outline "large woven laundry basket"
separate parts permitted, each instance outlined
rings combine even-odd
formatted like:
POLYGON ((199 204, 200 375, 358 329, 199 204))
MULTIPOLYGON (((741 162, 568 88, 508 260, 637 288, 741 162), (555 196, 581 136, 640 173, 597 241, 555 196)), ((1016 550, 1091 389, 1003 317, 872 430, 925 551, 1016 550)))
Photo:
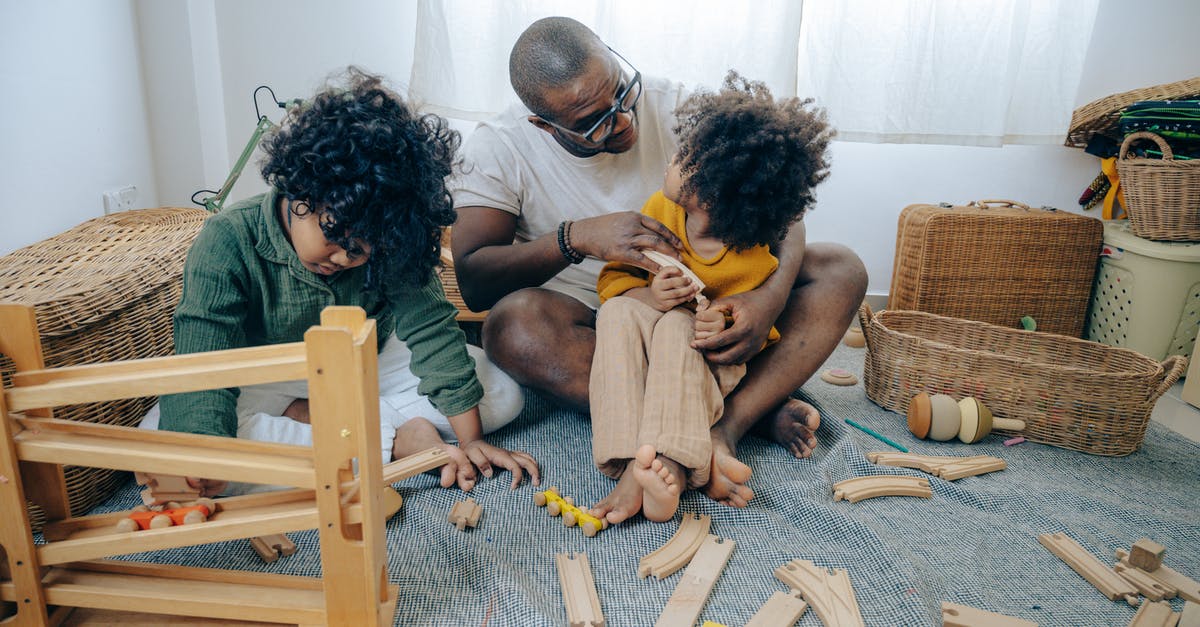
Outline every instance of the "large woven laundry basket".
MULTIPOLYGON (((28 304, 35 309, 46 367, 164 356, 173 353, 172 315, 180 297, 182 268, 186 253, 208 214, 203 209, 161 208, 121 212, 93 219, 67 231, 0 258, 0 302, 28 304)), ((113 470, 68 466, 64 470, 71 513, 78 516, 109 497, 125 478, 123 474, 113 470)), ((152 397, 62 407, 53 411, 56 418, 134 427, 156 399, 152 397)), ((8 358, 0 355, 0 373, 7 387, 14 366, 8 358)), ((44 514, 31 504, 30 513, 35 530, 44 525, 44 514)))
POLYGON ((905 414, 912 397, 920 392, 948 394, 957 400, 970 395, 982 401, 998 417, 1022 420, 1027 424, 1021 434, 1028 440, 1097 455, 1124 456, 1140 448, 1153 405, 1183 374, 1188 360, 1175 354, 1160 362, 1130 350, 1060 335, 1022 330, 916 311, 888 310, 874 313, 865 304, 858 313, 868 348, 864 368, 864 385, 868 398, 885 409, 905 414))

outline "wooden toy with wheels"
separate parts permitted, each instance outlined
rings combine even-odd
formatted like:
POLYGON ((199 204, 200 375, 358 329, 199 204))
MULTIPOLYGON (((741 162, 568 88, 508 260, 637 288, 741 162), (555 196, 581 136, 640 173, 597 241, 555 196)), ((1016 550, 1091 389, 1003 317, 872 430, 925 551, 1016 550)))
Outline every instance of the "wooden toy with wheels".
POLYGON ((608 526, 607 520, 597 518, 587 513, 575 506, 573 498, 569 497, 562 497, 558 492, 556 487, 552 486, 543 491, 534 493, 534 501, 537 506, 547 508, 547 512, 552 516, 562 516, 563 524, 568 527, 578 525, 586 537, 592 537, 608 526))
POLYGON ((907 422, 910 432, 921 440, 927 438, 939 441, 946 441, 956 437, 964 443, 971 444, 978 442, 988 435, 995 428, 1018 432, 1025 428, 1024 421, 994 417, 990 410, 975 397, 966 397, 958 401, 945 394, 930 395, 922 392, 913 397, 908 406, 907 422))

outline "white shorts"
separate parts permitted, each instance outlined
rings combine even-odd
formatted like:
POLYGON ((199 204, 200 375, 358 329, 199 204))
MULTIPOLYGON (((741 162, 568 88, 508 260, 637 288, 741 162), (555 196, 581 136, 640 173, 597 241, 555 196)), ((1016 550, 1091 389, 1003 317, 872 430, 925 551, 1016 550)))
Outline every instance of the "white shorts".
MULTIPOLYGON (((427 419, 436 427, 444 440, 452 443, 458 441, 448 418, 436 409, 427 397, 417 392, 419 380, 410 370, 411 352, 404 343, 393 335, 378 356, 381 439, 383 462, 390 461, 396 430, 410 419, 420 417, 427 419)), ((307 446, 312 446, 312 426, 281 415, 294 400, 308 398, 307 381, 301 380, 241 387, 237 405, 238 427, 237 438, 307 446)), ((523 409, 524 400, 521 386, 484 356, 483 350, 473 345, 467 345, 468 354, 474 359, 476 375, 484 389, 484 395, 478 406, 484 434, 490 433, 510 423, 523 409)), ((160 406, 155 404, 141 421, 140 428, 158 429, 160 406)), ((225 494, 239 494, 271 488, 266 486, 232 484, 225 494)))

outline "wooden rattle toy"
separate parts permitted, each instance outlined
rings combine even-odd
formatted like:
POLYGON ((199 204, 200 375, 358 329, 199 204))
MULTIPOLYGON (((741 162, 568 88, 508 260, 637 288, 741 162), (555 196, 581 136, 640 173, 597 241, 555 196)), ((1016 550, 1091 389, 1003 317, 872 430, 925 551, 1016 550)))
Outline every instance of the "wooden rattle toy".
POLYGON ((980 441, 995 428, 1017 431, 1025 429, 1024 421, 994 417, 985 405, 973 397, 966 397, 956 403, 949 395, 918 393, 910 402, 907 414, 908 429, 917 437, 923 439, 928 438, 939 441, 946 441, 956 437, 964 443, 971 444, 980 441))

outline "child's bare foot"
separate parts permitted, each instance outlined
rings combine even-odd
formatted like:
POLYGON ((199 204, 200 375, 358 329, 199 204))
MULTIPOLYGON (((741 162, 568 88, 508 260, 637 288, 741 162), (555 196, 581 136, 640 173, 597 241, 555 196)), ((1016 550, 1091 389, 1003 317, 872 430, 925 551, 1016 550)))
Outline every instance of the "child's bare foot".
POLYGON ((425 418, 415 416, 397 429, 393 442, 392 453, 393 459, 399 459, 435 447, 443 448, 451 461, 442 467, 440 473, 440 483, 442 487, 449 488, 456 484, 464 491, 470 491, 476 483, 476 472, 475 467, 463 451, 457 447, 446 443, 441 437, 435 426, 425 418))
POLYGON ((604 498, 598 502, 588 511, 590 515, 607 520, 610 524, 616 524, 624 521, 641 511, 643 502, 643 487, 635 480, 631 471, 635 463, 631 460, 614 489, 604 498))
POLYGON ((759 435, 772 439, 786 448, 797 458, 808 458, 816 447, 815 432, 820 424, 820 414, 812 405, 796 399, 787 399, 772 415, 768 415, 758 422, 759 435))
POLYGON ((712 442, 713 452, 709 482, 705 487, 705 494, 719 503, 733 507, 745 507, 754 496, 753 490, 746 485, 751 475, 751 468, 736 458, 733 447, 714 431, 712 442))
POLYGON ((634 462, 626 473, 632 474, 643 490, 643 514, 649 521, 662 522, 672 519, 678 507, 683 486, 686 480, 685 470, 679 463, 657 453, 653 445, 645 444, 637 450, 634 462))

